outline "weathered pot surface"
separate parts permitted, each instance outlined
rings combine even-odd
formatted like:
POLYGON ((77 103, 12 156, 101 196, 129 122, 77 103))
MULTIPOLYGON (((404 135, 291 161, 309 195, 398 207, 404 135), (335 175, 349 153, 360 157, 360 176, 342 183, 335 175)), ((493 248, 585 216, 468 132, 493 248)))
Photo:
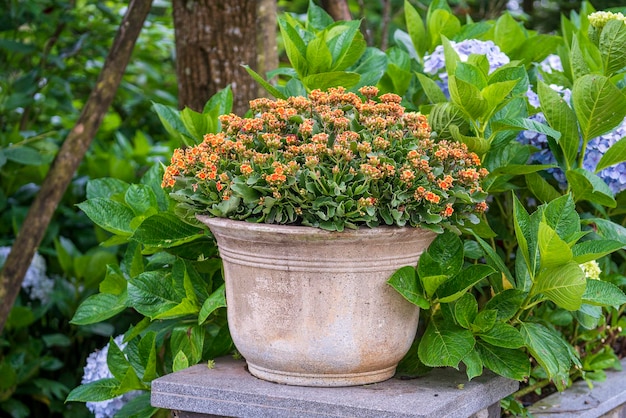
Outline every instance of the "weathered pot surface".
POLYGON ((209 227, 216 238, 224 266, 229 327, 234 343, 247 362, 250 373, 262 379, 286 384, 310 386, 347 386, 379 382, 392 377, 399 362, 411 346, 417 327, 420 309, 408 302, 386 283, 393 272, 402 266, 416 265, 420 255, 436 236, 431 231, 409 228, 385 227, 333 232, 310 227, 257 224, 198 215, 198 219, 209 227))

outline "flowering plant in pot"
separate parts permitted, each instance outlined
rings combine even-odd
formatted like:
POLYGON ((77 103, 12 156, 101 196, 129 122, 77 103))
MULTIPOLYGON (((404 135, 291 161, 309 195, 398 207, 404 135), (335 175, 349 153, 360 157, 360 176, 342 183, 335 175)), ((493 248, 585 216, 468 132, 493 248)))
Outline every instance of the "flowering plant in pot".
POLYGON ((359 96, 340 87, 282 100, 256 99, 251 102, 252 119, 229 114, 221 116, 222 132, 207 134, 199 145, 175 150, 170 164, 165 171, 162 187, 171 188, 180 216, 193 222, 193 217, 207 224, 217 239, 224 265, 229 322, 234 342, 247 361, 250 371, 258 377, 289 384, 331 386, 370 383, 392 377, 397 363, 410 347, 416 331, 419 309, 405 300, 386 283, 393 272, 402 266, 415 265, 421 253, 439 232, 472 222, 487 208, 479 181, 488 173, 480 166, 480 158, 461 143, 433 139, 425 116, 403 109, 400 97, 390 93, 379 96, 375 87, 362 87, 359 96))

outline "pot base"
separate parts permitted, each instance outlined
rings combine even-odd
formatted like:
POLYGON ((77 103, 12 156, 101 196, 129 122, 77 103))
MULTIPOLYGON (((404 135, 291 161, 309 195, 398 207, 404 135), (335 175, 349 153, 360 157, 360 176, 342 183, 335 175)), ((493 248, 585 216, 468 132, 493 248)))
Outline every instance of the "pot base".
POLYGON ((323 387, 338 387, 363 385, 382 382, 389 379, 394 376, 396 368, 395 366, 379 370, 359 373, 337 374, 327 374, 305 373, 289 372, 267 369, 247 362, 249 372, 254 376, 263 380, 269 381, 281 384, 300 386, 323 387))

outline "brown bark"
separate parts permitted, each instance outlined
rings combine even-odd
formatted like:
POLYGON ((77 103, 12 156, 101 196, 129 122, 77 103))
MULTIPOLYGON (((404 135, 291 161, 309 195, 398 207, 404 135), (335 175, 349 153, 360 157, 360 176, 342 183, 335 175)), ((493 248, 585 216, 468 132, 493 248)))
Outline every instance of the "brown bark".
POLYGON ((173 12, 176 43, 179 108, 188 107, 201 112, 207 100, 218 91, 230 84, 233 90, 233 112, 242 115, 248 108, 248 102, 257 95, 257 85, 240 64, 247 64, 256 70, 256 6, 257 0, 173 0, 173 12))
POLYGON ((322 0, 321 2, 322 6, 329 14, 335 21, 346 20, 351 20, 352 18, 349 9, 348 4, 346 0, 322 0))
POLYGON ((125 15, 96 84, 90 95, 74 128, 70 131, 52 165, 31 207, 0 273, 0 334, 3 329, 10 311, 19 292, 23 278, 42 239, 52 216, 101 123, 113 99, 131 55, 135 43, 151 6, 152 0, 131 0, 125 15))

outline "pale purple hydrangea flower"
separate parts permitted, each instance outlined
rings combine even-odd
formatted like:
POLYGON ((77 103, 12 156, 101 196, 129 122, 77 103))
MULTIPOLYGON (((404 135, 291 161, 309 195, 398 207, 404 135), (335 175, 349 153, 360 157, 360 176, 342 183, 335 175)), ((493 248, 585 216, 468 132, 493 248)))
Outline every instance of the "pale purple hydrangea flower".
MULTIPOLYGON (((457 53, 461 61, 466 62, 471 54, 485 55, 490 65, 489 73, 491 73, 501 66, 510 62, 509 57, 501 51, 497 45, 492 41, 483 41, 471 39, 458 42, 450 41, 451 46, 457 53)), ((438 45, 435 49, 432 54, 427 54, 424 58, 424 73, 433 76, 438 76, 437 84, 440 86, 446 96, 449 97, 449 93, 447 83, 447 74, 444 70, 445 64, 444 50, 442 45, 438 45)))
POLYGON ((550 74, 554 71, 563 72, 563 68, 561 60, 559 56, 554 54, 551 54, 543 60, 539 65, 539 66, 543 72, 550 74))
MULTIPOLYGON (((87 359, 82 380, 82 384, 90 383, 99 380, 113 377, 107 365, 107 359, 109 343, 105 347, 90 354, 87 359)), ((95 418, 113 418, 118 411, 130 400, 136 397, 141 391, 133 391, 124 394, 112 399, 98 402, 87 402, 85 406, 94 414, 95 418)), ((122 351, 126 345, 123 341, 124 335, 119 335, 113 339, 122 351)))
MULTIPOLYGON (((40 254, 36 253, 34 256, 22 282, 22 287, 29 296, 31 300, 38 300, 43 304, 47 303, 54 287, 54 280, 50 279, 46 274, 47 267, 45 259, 40 254)), ((0 267, 3 265, 11 250, 11 247, 0 247, 0 267)))
POLYGON ((518 0, 508 0, 506 6, 507 11, 512 12, 510 13, 518 14, 523 12, 523 9, 520 1, 518 0))

